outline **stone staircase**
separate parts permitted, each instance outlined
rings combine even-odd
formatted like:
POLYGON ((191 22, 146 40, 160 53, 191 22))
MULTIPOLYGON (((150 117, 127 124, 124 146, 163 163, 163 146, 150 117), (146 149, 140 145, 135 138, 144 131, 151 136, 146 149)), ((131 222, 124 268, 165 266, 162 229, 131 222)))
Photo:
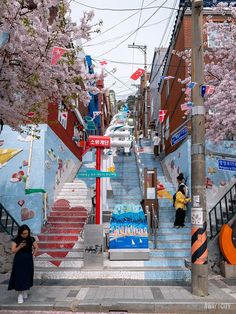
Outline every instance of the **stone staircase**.
MULTIPOLYGON (((66 257, 59 257, 65 250, 65 246, 57 249, 58 255, 53 259, 61 263, 57 267, 51 261, 49 271, 45 271, 45 264, 38 264, 46 262, 37 260, 38 270, 35 275, 36 278, 44 278, 46 277, 54 279, 71 279, 82 280, 89 284, 94 282, 94 280, 103 280, 104 283, 114 280, 119 280, 139 283, 145 281, 149 283, 166 282, 185 282, 190 280, 190 271, 184 267, 185 259, 190 257, 191 235, 190 224, 186 221, 186 227, 182 229, 174 229, 173 224, 175 215, 175 211, 172 205, 172 201, 162 197, 159 201, 159 215, 160 221, 157 236, 157 249, 153 249, 153 241, 149 242, 150 250, 150 260, 146 261, 110 261, 108 258, 108 253, 104 251, 104 265, 103 269, 85 269, 83 262, 83 240, 79 235, 76 241, 76 234, 65 232, 66 236, 63 245, 68 245, 67 253, 66 257)), ((140 151, 138 164, 133 151, 130 157, 120 153, 114 160, 116 172, 120 175, 116 178, 111 179, 111 184, 113 191, 113 195, 108 198, 108 205, 110 212, 114 208, 116 204, 129 203, 140 204, 142 197, 139 182, 138 167, 157 168, 158 178, 172 196, 175 191, 173 186, 165 177, 159 160, 153 160, 152 149, 147 141, 142 153, 140 151)), ((80 187, 86 188, 93 185, 96 180, 86 179, 80 180, 74 179, 80 181, 80 187)), ((86 204, 88 197, 84 197, 81 206, 86 204)), ((67 184, 66 189, 72 189, 71 194, 74 187, 67 184)), ((63 197, 63 189, 58 197, 63 197)), ((45 251, 46 247, 41 247, 41 252, 45 251)), ((85 164, 83 170, 89 166, 85 164)), ((79 226, 79 221, 74 221, 79 226)), ((56 243, 59 238, 54 238, 56 243)), ((71 212, 68 216, 72 217, 71 212)))
POLYGON ((139 183, 138 171, 134 153, 132 151, 132 155, 127 156, 121 151, 118 156, 114 158, 114 162, 116 171, 119 177, 111 179, 111 186, 113 192, 111 198, 108 198, 108 206, 110 211, 112 211, 116 204, 128 204, 130 203, 139 205, 142 198, 139 183))
POLYGON ((79 268, 83 266, 83 240, 81 236, 85 222, 87 224, 88 214, 91 210, 92 205, 89 190, 83 181, 75 179, 74 182, 68 182, 64 184, 55 201, 48 216, 47 224, 42 228, 41 232, 38 236, 39 244, 39 248, 38 255, 35 261, 35 267, 36 277, 40 278, 42 275, 47 276, 50 271, 54 268, 68 268, 75 267, 79 268))
MULTIPOLYGON (((190 258, 191 250, 191 226, 188 217, 186 217, 184 228, 178 229, 173 228, 173 225, 175 217, 175 211, 171 199, 158 197, 159 205, 159 223, 157 235, 157 249, 152 249, 150 255, 152 260, 143 262, 145 267, 151 265, 156 268, 156 272, 145 272, 145 279, 149 279, 171 281, 190 281, 191 274, 189 270, 185 268, 185 259, 190 258)), ((147 167, 148 169, 157 168, 157 180, 163 185, 170 196, 175 193, 175 189, 172 183, 167 180, 165 176, 159 159, 154 161, 152 147, 150 142, 144 142, 144 150, 138 154, 138 162, 142 168, 147 167)), ((152 247, 154 243, 150 243, 150 247, 152 247)), ((189 217, 189 214, 185 215, 189 217)))

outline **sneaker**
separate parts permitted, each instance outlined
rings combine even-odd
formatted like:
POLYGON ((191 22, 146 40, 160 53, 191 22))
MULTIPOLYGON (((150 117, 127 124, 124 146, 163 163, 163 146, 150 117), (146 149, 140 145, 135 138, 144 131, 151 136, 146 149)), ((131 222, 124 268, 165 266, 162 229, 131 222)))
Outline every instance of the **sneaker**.
POLYGON ((28 298, 28 294, 27 291, 23 291, 23 299, 27 299, 28 298))
POLYGON ((24 294, 20 293, 18 295, 18 304, 22 304, 24 302, 23 295, 24 294))
POLYGON ((176 229, 179 229, 180 227, 181 226, 176 226, 176 229))

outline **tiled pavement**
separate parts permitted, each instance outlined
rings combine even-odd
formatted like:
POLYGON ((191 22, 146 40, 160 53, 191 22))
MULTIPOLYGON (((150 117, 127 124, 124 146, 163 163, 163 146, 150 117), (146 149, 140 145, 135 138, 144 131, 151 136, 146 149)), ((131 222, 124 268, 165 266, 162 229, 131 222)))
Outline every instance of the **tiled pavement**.
POLYGON ((81 281, 72 280, 48 281, 41 282, 37 280, 30 292, 29 297, 23 304, 18 305, 16 301, 16 295, 15 291, 7 291, 7 281, 0 282, 0 314, 14 314, 14 309, 20 314, 21 309, 25 313, 32 313, 46 311, 62 311, 85 312, 89 313, 94 312, 105 312, 114 311, 119 313, 123 313, 127 312, 132 313, 195 313, 236 313, 236 284, 235 280, 227 280, 218 275, 211 275, 209 278, 209 295, 206 297, 198 297, 191 294, 191 286, 177 286, 173 281, 173 285, 166 286, 162 285, 152 286, 134 286, 120 285, 115 285, 115 281, 108 285, 83 285, 81 281))

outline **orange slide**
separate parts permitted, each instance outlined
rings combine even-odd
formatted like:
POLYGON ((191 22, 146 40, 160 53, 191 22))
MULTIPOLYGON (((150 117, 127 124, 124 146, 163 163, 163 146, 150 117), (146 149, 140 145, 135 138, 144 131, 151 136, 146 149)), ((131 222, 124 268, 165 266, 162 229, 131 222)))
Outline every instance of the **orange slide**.
POLYGON ((236 249, 232 241, 232 234, 233 230, 232 229, 228 224, 224 224, 221 229, 219 237, 219 242, 220 250, 227 262, 233 265, 236 265, 236 249))

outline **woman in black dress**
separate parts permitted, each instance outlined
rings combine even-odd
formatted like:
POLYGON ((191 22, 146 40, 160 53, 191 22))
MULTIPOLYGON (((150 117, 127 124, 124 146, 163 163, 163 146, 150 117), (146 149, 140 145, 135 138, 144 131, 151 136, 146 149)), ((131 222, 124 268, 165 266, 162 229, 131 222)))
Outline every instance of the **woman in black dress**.
POLYGON ((38 249, 38 246, 36 242, 34 237, 31 237, 30 233, 30 229, 27 225, 23 225, 19 227, 17 236, 13 239, 12 246, 12 252, 15 254, 13 262, 12 270, 9 283, 8 290, 14 290, 18 291, 18 303, 23 303, 24 299, 28 298, 27 292, 33 285, 33 277, 34 271, 33 260, 33 256, 35 256, 38 249))

